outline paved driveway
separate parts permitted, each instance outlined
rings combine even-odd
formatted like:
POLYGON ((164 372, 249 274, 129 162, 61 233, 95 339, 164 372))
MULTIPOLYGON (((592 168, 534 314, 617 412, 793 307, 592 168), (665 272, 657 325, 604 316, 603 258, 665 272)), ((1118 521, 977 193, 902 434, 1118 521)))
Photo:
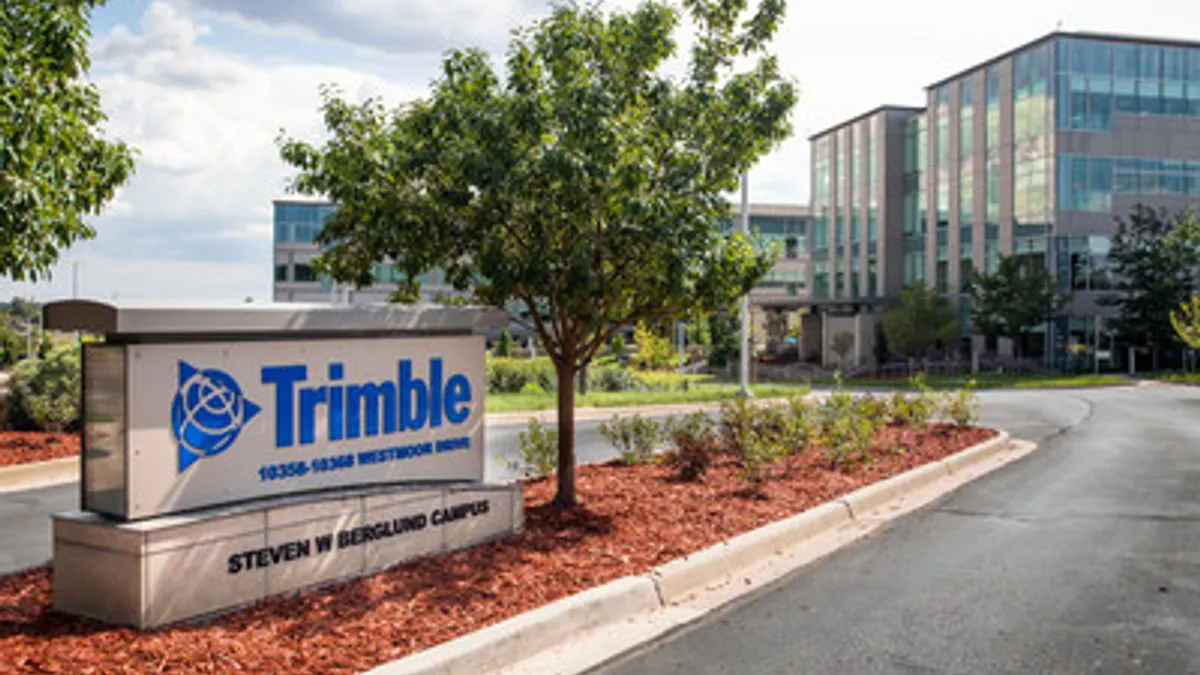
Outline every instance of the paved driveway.
POLYGON ((1064 392, 1000 392, 986 395, 985 420, 1042 443, 1040 451, 966 487, 886 529, 656 642, 597 669, 596 674, 712 673, 869 675, 879 673, 1146 673, 1176 675, 1200 673, 1200 390, 1172 387, 1064 392))

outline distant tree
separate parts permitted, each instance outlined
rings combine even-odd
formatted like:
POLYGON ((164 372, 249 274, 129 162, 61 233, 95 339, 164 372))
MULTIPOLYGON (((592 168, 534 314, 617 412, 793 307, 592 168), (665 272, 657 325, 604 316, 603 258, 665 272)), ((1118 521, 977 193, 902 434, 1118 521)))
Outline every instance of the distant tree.
POLYGON ((1030 264, 1027 260, 1016 256, 1001 256, 995 273, 984 275, 973 269, 970 277, 972 305, 972 320, 976 332, 990 338, 1009 338, 1013 340, 1019 357, 1022 337, 1037 326, 1046 322, 1059 313, 1070 299, 1070 295, 1059 291, 1056 281, 1043 267, 1030 264))
POLYGON ((104 116, 97 87, 84 79, 91 62, 88 56, 89 22, 92 9, 103 3, 99 0, 5 0, 0 6, 0 277, 36 281, 45 277, 60 258, 60 252, 81 239, 93 239, 96 230, 84 221, 85 215, 97 215, 134 172, 133 151, 122 141, 110 142, 101 137, 104 116))
POLYGON ((1116 307, 1118 314, 1110 324, 1120 337, 1132 346, 1148 348, 1151 352, 1153 369, 1158 370, 1161 351, 1177 345, 1177 335, 1171 321, 1171 314, 1190 301, 1200 279, 1200 225, 1193 210, 1171 213, 1164 209, 1156 210, 1138 204, 1127 218, 1119 220, 1118 231, 1113 238, 1108 260, 1117 292, 1100 300, 1101 304, 1116 307))
POLYGON ((317 237, 324 250, 316 266, 340 282, 369 285, 373 266, 391 259, 404 274, 400 294, 416 295, 421 274, 440 267, 457 289, 470 289, 490 307, 518 301, 528 308, 537 337, 557 371, 559 448, 556 505, 575 506, 574 378, 622 326, 716 310, 744 294, 771 268, 772 253, 756 250, 748 238, 723 234, 718 223, 730 214, 726 197, 744 172, 791 134, 789 116, 797 95, 766 47, 785 15, 785 0, 761 0, 752 10, 746 0, 684 0, 696 36, 682 77, 669 67, 678 50, 674 35, 684 18, 674 5, 648 0, 631 11, 602 12, 597 5, 569 1, 556 5, 548 17, 514 34, 501 72, 478 50, 450 52, 429 97, 388 112, 377 100, 353 105, 326 88, 322 108, 329 141, 320 147, 281 136, 281 157, 300 172, 291 185, 296 192, 326 195, 339 205, 317 237))
POLYGON ((938 348, 943 348, 957 339, 960 333, 961 325, 953 309, 932 289, 920 283, 914 283, 903 289, 900 304, 884 313, 882 321, 889 345, 897 354, 912 357, 925 357, 938 348))
POLYGON ((839 366, 844 366, 846 358, 855 346, 855 337, 853 333, 848 331, 842 331, 835 335, 832 341, 831 348, 834 353, 838 356, 839 362, 839 366))
POLYGON ((881 321, 877 321, 874 325, 874 338, 873 353, 877 366, 882 366, 890 360, 891 356, 886 332, 881 321))
POLYGON ((1192 349, 1200 349, 1200 295, 1193 295, 1189 302, 1182 303, 1178 311, 1172 311, 1170 316, 1171 322, 1179 338, 1192 349))
POLYGON ((503 358, 507 358, 511 356, 512 348, 512 340, 508 327, 503 327, 498 338, 495 350, 495 356, 503 358))
POLYGON ((738 343, 740 331, 740 312, 736 309, 729 311, 720 311, 712 313, 708 317, 712 344, 707 364, 712 368, 721 369, 739 358, 740 353, 738 343))
POLYGON ((41 312, 40 305, 30 299, 26 299, 18 297, 13 297, 9 303, 7 309, 8 314, 19 321, 21 324, 25 324, 37 322, 41 312))
POLYGON ((623 334, 618 333, 610 340, 610 349, 613 355, 620 362, 624 359, 627 346, 626 340, 623 334))

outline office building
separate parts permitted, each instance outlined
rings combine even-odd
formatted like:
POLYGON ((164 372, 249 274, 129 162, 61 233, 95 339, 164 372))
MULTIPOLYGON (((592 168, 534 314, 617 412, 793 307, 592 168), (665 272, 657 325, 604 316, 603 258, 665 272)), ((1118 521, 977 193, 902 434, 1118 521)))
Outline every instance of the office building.
MULTIPOLYGON (((311 262, 320 252, 313 239, 335 207, 326 202, 279 200, 274 203, 274 262, 273 295, 276 302, 327 302, 361 303, 386 302, 399 279, 399 272, 390 266, 380 264, 375 271, 375 283, 363 289, 342 288, 316 273, 311 262)), ((759 305, 794 309, 800 307, 807 299, 808 270, 807 238, 810 224, 807 207, 793 205, 751 204, 749 226, 780 251, 778 263, 752 292, 752 300, 759 305)), ((430 301, 440 293, 453 293, 439 269, 422 277, 422 295, 430 301)), ((731 221, 721 225, 726 228, 732 228, 731 221)), ((513 307, 518 316, 523 308, 513 307)))
POLYGON ((1105 368, 1124 368, 1123 357, 1103 319, 1113 311, 1097 302, 1112 288, 1105 260, 1118 223, 1137 203, 1177 210, 1200 199, 1200 43, 1110 35, 1055 32, 929 85, 922 108, 884 107, 811 136, 812 213, 810 285, 812 305, 823 320, 873 323, 904 286, 918 281, 937 289, 964 318, 964 349, 1014 351, 1012 344, 987 345, 970 331, 969 270, 995 271, 1000 255, 1018 255, 1046 268, 1073 297, 1068 307, 1019 347, 1020 353, 1042 359, 1046 365, 1076 369, 1101 357, 1105 368))

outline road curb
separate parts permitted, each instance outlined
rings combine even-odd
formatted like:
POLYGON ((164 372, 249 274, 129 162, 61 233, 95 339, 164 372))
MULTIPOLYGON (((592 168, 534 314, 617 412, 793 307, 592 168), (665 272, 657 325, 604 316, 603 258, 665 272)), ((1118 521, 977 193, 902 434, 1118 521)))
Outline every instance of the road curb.
POLYGON ((659 608, 661 603, 653 581, 646 575, 620 578, 609 583, 562 599, 481 630, 402 659, 385 664, 368 671, 369 675, 477 675, 498 669, 532 656, 578 633, 659 608))
POLYGON ((962 472, 1000 453, 1008 450, 1010 439, 1006 432, 1001 431, 997 436, 993 438, 954 454, 939 461, 939 463, 945 466, 951 475, 962 472))
POLYGON ((710 547, 654 568, 649 574, 626 577, 562 599, 481 630, 367 671, 372 675, 475 675, 513 666, 583 632, 627 621, 641 614, 669 607, 708 587, 723 585, 744 569, 860 519, 866 513, 918 491, 937 481, 979 466, 1017 447, 1003 430, 994 437, 944 459, 926 464, 790 517, 738 535, 710 547))
POLYGON ((26 464, 21 464, 0 468, 0 492, 20 490, 73 482, 79 479, 80 458, 76 456, 26 464))

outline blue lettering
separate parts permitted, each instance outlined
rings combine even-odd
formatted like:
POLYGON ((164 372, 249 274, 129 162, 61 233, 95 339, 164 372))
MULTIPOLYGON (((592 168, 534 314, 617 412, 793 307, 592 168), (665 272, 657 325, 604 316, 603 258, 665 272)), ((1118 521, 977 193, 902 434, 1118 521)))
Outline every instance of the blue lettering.
POLYGON ((261 374, 262 384, 274 384, 276 388, 276 448, 283 448, 292 447, 294 440, 294 384, 307 380, 307 368, 303 365, 263 367, 261 374))
MULTIPOLYGON (((302 386, 307 380, 307 367, 303 365, 267 366, 261 370, 262 383, 275 386, 276 430, 276 447, 281 448, 317 443, 318 416, 324 411, 328 417, 328 440, 332 442, 398 433, 465 423, 472 411, 472 385, 463 373, 446 373, 443 358, 430 358, 428 380, 415 376, 412 361, 405 359, 398 360, 396 381, 368 382, 345 384, 345 365, 339 362, 328 364, 328 384, 302 386)), ((360 463, 369 464, 391 461, 398 457, 417 457, 435 451, 432 443, 392 447, 386 452, 360 454, 360 463)))
MULTIPOLYGON (((331 387, 329 393, 329 441, 335 441, 342 440, 348 432, 346 428, 343 399, 344 394, 341 387, 331 387)), ((330 363, 329 368, 329 381, 338 382, 344 378, 344 366, 340 363, 330 363)), ((350 427, 356 430, 357 427, 350 427)))
POLYGON ((315 442, 316 413, 319 405, 326 402, 327 394, 327 387, 323 386, 312 388, 300 389, 300 445, 307 445, 315 442))
POLYGON ((429 418, 428 423, 431 428, 441 427, 442 421, 442 359, 433 357, 430 361, 429 389, 430 393, 429 412, 429 418))
POLYGON ((445 411, 446 419, 452 424, 460 424, 466 421, 470 414, 470 408, 466 405, 471 399, 471 392, 470 383, 467 377, 461 374, 455 374, 448 381, 445 394, 445 411))
POLYGON ((382 408, 383 435, 394 434, 397 430, 397 396, 396 385, 391 382, 348 385, 346 397, 348 410, 346 434, 348 438, 357 438, 361 435, 369 437, 380 435, 380 412, 382 408), (362 423, 365 409, 365 425, 362 423))
POLYGON ((400 431, 416 430, 424 427, 428 416, 428 391, 423 381, 413 376, 411 362, 407 360, 401 360, 398 367, 399 371, 400 425, 400 431))

